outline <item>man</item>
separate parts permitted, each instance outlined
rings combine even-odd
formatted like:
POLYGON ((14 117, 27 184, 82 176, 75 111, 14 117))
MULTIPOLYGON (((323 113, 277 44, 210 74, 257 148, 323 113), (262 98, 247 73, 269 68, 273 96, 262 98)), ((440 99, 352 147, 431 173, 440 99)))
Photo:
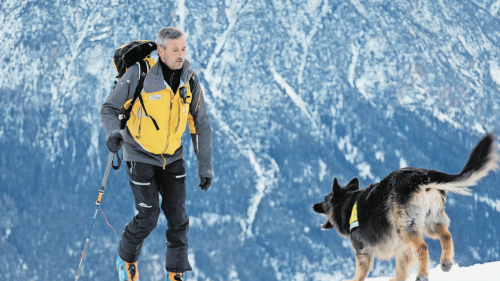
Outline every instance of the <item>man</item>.
POLYGON ((198 173, 201 189, 207 191, 214 175, 212 165, 212 132, 201 88, 197 76, 190 68, 190 62, 185 60, 186 50, 186 41, 183 32, 171 26, 160 30, 156 41, 159 59, 147 74, 144 83, 141 102, 137 101, 133 104, 130 118, 125 129, 120 131, 118 115, 121 107, 129 107, 139 80, 139 67, 135 65, 129 68, 113 91, 101 107, 101 121, 106 132, 106 145, 110 151, 117 153, 123 145, 123 157, 126 162, 126 171, 130 178, 130 184, 138 213, 126 227, 119 243, 117 265, 120 280, 134 281, 139 279, 137 264, 144 240, 156 226, 160 212, 159 193, 162 198, 161 207, 169 225, 166 231, 167 247, 165 267, 167 271, 166 280, 183 280, 183 273, 192 269, 188 260, 188 238, 189 220, 185 209, 186 189, 185 181, 186 171, 183 156, 182 136, 188 121, 194 149, 199 163, 198 173))

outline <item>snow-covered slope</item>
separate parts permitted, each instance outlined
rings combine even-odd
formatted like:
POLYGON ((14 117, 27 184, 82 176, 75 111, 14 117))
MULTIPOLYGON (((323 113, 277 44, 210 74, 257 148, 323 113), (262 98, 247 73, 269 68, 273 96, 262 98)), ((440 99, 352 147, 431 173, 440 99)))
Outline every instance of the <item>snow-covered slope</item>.
MULTIPOLYGON (((355 264, 348 242, 332 231, 319 230, 324 218, 312 212, 311 205, 323 199, 336 175, 343 184, 357 175, 363 186, 382 178, 398 167, 414 166, 458 173, 466 162, 469 152, 484 132, 500 129, 500 0, 358 1, 323 0, 145 1, 113 0, 63 1, 0 1, 0 152, 0 277, 9 280, 57 280, 74 278, 88 229, 107 157, 98 108, 110 92, 114 74, 111 58, 115 48, 135 39, 154 39, 161 28, 173 24, 188 32, 188 55, 202 83, 214 132, 214 166, 216 177, 209 193, 197 189, 196 161, 188 135, 184 142, 188 171, 188 200, 186 205, 190 219, 190 257, 195 269, 188 280, 287 280, 307 276, 352 272, 355 264)), ((500 260, 500 186, 498 175, 491 175, 475 188, 472 198, 450 194, 447 205, 458 263, 463 266, 500 260)), ((118 239, 99 213, 93 232, 81 280, 112 280, 118 239)), ((135 213, 126 174, 123 170, 111 173, 101 207, 119 233, 135 213)), ((141 280, 159 280, 163 272, 165 219, 161 217, 157 228, 147 240, 140 260, 141 280)), ((376 262, 373 277, 395 268, 393 262, 376 262)), ((441 249, 437 241, 429 241, 431 261, 438 261, 441 249)))
MULTIPOLYGON (((480 264, 476 264, 472 266, 466 267, 461 267, 456 264, 453 267, 450 272, 445 273, 438 267, 429 270, 429 280, 436 281, 447 281, 451 280, 456 281, 468 281, 472 280, 491 281, 497 281, 500 277, 500 262, 492 262, 490 263, 480 264)), ((378 278, 367 278, 366 281, 386 281, 390 279, 389 277, 382 277, 378 278)), ((414 273, 409 280, 413 280, 417 277, 414 273)))

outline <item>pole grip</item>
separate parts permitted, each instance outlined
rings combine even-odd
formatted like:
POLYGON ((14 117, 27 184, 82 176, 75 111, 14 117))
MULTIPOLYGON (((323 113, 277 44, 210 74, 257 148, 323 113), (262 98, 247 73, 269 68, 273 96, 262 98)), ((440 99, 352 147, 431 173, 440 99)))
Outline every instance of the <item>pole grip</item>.
POLYGON ((111 152, 109 155, 107 164, 104 177, 102 182, 101 187, 99 191, 99 195, 97 200, 96 202, 96 206, 99 206, 102 198, 107 180, 109 174, 110 168, 112 164, 115 155, 116 154, 111 152))
POLYGON ((96 206, 99 206, 102 198, 103 192, 99 192, 99 194, 98 198, 96 202, 96 206))

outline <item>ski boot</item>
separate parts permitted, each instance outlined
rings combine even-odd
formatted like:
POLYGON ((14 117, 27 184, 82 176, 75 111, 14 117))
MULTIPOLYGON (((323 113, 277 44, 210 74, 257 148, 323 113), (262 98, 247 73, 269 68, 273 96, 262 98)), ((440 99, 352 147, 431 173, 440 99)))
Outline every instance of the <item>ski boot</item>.
POLYGON ((116 262, 116 268, 118 271, 118 276, 120 281, 139 281, 139 273, 137 267, 137 262, 133 263, 128 263, 122 260, 118 254, 118 256, 116 262))
POLYGON ((167 272, 166 279, 166 281, 183 281, 183 273, 169 272, 167 272))

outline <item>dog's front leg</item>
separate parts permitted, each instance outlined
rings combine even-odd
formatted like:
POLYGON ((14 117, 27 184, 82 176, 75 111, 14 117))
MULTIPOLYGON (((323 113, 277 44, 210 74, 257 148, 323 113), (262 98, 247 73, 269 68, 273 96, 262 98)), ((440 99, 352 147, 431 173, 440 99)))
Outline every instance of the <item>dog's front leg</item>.
POLYGON ((367 277, 369 273, 373 268, 374 259, 372 251, 367 247, 364 244, 360 239, 360 237, 355 230, 351 235, 351 241, 352 247, 355 251, 356 265, 355 278, 349 281, 363 281, 367 277))
POLYGON ((367 277, 369 273, 373 268, 374 259, 372 253, 367 251, 363 249, 363 250, 360 251, 356 251, 356 268, 355 277, 352 281, 363 281, 367 277))
POLYGON ((429 263, 428 254, 428 246, 424 241, 422 236, 419 232, 415 231, 411 231, 409 232, 405 231, 401 233, 404 242, 408 245, 416 252, 418 260, 418 269, 416 281, 428 281, 428 261, 429 263))

